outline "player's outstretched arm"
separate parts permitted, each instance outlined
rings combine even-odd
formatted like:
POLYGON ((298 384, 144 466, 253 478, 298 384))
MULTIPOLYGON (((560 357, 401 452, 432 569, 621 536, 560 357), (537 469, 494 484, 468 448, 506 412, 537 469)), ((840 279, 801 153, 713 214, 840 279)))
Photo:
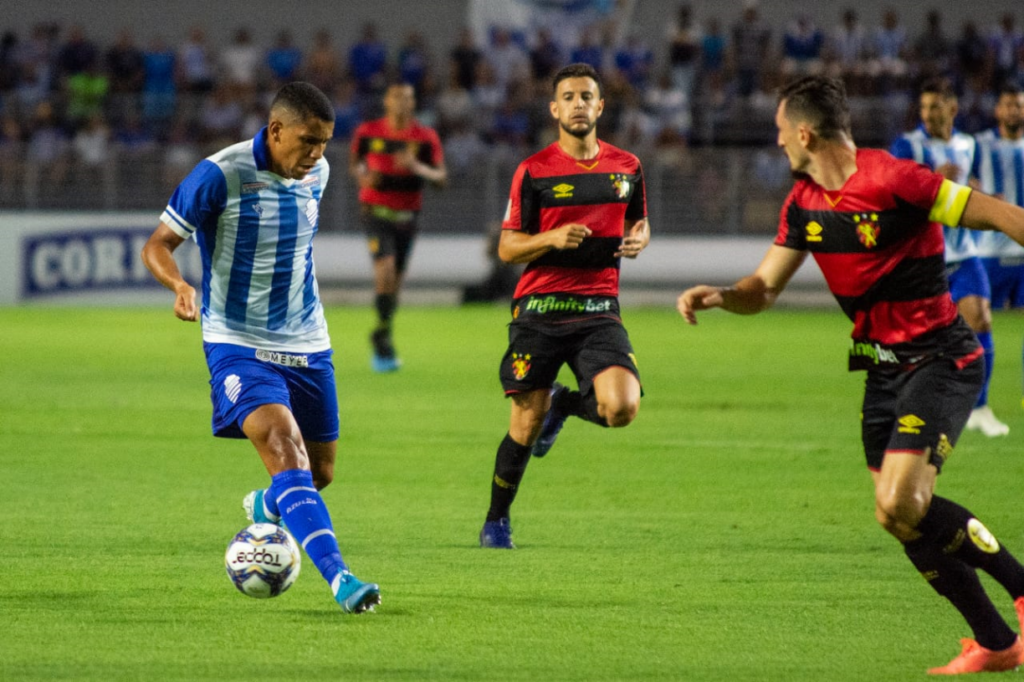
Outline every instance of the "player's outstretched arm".
POLYGON ((984 230, 998 230, 1003 232, 1020 244, 1024 245, 1024 209, 997 198, 983 194, 979 191, 971 191, 959 223, 970 228, 984 230))
POLYGON ((534 234, 508 229, 503 230, 499 241, 498 250, 499 259, 507 263, 518 264, 531 262, 552 250, 577 249, 585 237, 589 236, 593 233, 587 226, 580 224, 567 224, 551 230, 534 234))
POLYGON ((143 248, 141 256, 144 263, 157 280, 164 286, 175 293, 174 313, 180 319, 186 321, 197 321, 198 313, 195 300, 196 296, 195 289, 184 280, 172 254, 185 240, 161 222, 159 227, 154 231, 143 248))
POLYGON ((635 221, 627 221, 624 232, 625 236, 619 249, 614 255, 617 257, 623 257, 634 259, 647 247, 650 241, 650 230, 647 218, 643 218, 635 221))
POLYGON ((731 287, 717 287, 701 285, 686 290, 677 298, 677 310, 690 325, 697 324, 696 312, 718 307, 737 314, 754 314, 771 307, 788 282, 806 257, 806 252, 773 245, 753 274, 743 278, 731 287))

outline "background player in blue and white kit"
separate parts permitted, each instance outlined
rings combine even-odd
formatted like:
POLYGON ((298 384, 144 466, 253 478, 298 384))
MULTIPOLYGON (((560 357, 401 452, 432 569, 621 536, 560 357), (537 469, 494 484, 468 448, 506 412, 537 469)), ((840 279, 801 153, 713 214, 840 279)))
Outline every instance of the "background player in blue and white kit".
POLYGON ((271 105, 268 124, 251 140, 232 145, 200 162, 175 190, 157 228, 143 249, 143 260, 158 281, 175 293, 174 314, 186 322, 201 318, 204 349, 211 376, 214 436, 250 439, 272 478, 268 489, 251 492, 243 502, 251 521, 285 523, 331 586, 336 600, 347 613, 369 610, 380 601, 378 586, 355 579, 342 558, 328 511, 318 491, 332 482, 339 426, 337 398, 330 340, 315 280, 311 244, 318 227, 318 206, 330 173, 323 152, 335 126, 331 100, 309 83, 291 83, 280 90, 271 105), (203 266, 201 309, 196 310, 196 290, 183 279, 171 254, 189 237, 198 242, 203 266))
MULTIPOLYGON (((982 191, 997 196, 1010 203, 1024 207, 1024 93, 1018 85, 1008 84, 1001 89, 994 111, 997 126, 976 136, 978 147, 972 171, 972 179, 982 191)), ((1007 306, 1015 308, 1024 307, 1024 248, 1001 233, 982 232, 975 235, 978 252, 989 278, 992 291, 991 301, 993 309, 1001 309, 1007 306)))
MULTIPOLYGON (((960 227, 944 227, 946 272, 952 297, 960 313, 977 336, 984 350, 986 367, 984 385, 966 426, 970 430, 979 430, 987 436, 1002 436, 1009 432, 1008 426, 996 418, 988 404, 988 389, 994 365, 994 345, 991 326, 990 287, 987 275, 979 258, 972 232, 960 227)), ((919 103, 921 123, 915 130, 904 134, 893 143, 890 151, 894 157, 914 160, 931 168, 955 183, 967 184, 978 147, 974 138, 953 128, 958 105, 955 93, 947 80, 937 78, 926 81, 921 88, 919 103)))

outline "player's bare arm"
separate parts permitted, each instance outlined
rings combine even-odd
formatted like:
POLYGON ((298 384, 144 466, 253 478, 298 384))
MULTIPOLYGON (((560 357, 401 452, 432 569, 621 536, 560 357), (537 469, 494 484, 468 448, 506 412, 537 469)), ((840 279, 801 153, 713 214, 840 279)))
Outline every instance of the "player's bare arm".
POLYGON ((395 160, 398 165, 438 187, 442 187, 446 185, 448 176, 446 167, 443 162, 436 167, 425 163, 416 158, 412 151, 408 148, 396 154, 395 160))
POLYGON ((593 233, 587 226, 580 224, 566 224, 554 229, 534 234, 530 234, 514 230, 502 230, 497 253, 503 262, 515 264, 528 263, 553 250, 562 250, 577 249, 584 239, 593 233))
POLYGON ((623 257, 634 259, 647 247, 650 241, 650 230, 647 218, 643 218, 635 221, 626 221, 624 228, 624 232, 625 236, 619 249, 614 255, 617 257, 623 257))
POLYGON ((793 275, 803 262, 807 253, 773 244, 753 274, 743 278, 731 287, 719 287, 700 285, 684 291, 677 300, 677 310, 691 326, 697 324, 696 312, 718 307, 737 314, 755 314, 772 306, 793 275))
POLYGON ((349 174, 357 183, 360 189, 371 189, 377 186, 381 180, 381 175, 378 171, 370 170, 363 159, 356 153, 351 153, 349 160, 349 174))
POLYGON ((141 256, 144 263, 157 280, 164 286, 175 293, 174 314, 180 319, 186 321, 195 321, 199 318, 195 300, 196 290, 184 280, 172 254, 185 240, 162 223, 152 234, 143 248, 141 256))
POLYGON ((982 230, 999 230, 1020 244, 1024 245, 1024 209, 994 197, 986 195, 978 191, 972 191, 967 201, 960 223, 966 227, 982 230))

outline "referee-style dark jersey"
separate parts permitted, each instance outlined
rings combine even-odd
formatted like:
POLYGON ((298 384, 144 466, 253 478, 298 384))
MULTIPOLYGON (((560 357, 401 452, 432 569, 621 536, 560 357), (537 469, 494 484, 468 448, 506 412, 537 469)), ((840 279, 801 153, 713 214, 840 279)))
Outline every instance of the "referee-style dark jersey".
POLYGON ((397 154, 409 149, 418 160, 427 165, 436 168, 443 162, 443 150, 437 134, 434 130, 414 120, 408 127, 399 130, 391 128, 385 117, 363 123, 356 130, 351 141, 351 150, 355 157, 364 162, 369 170, 379 172, 382 180, 377 187, 360 189, 358 198, 361 203, 382 206, 396 210, 420 210, 422 200, 423 178, 398 165, 395 160, 397 154))
POLYGON ((775 244, 812 253, 840 306, 854 323, 853 339, 884 355, 888 348, 905 344, 949 326, 957 319, 957 308, 951 299, 944 271, 944 240, 940 224, 958 224, 971 190, 947 180, 918 163, 896 159, 884 151, 863 149, 856 151, 857 170, 839 191, 827 191, 809 179, 796 182, 783 206, 775 244))
POLYGON ((646 203, 642 169, 639 160, 633 155, 602 141, 596 158, 581 162, 566 154, 556 142, 523 161, 514 175, 508 207, 502 228, 534 234, 557 228, 570 223, 586 225, 593 234, 584 239, 578 249, 553 250, 528 264, 517 286, 514 297, 543 293, 569 293, 594 296, 618 296, 619 258, 614 256, 624 238, 624 222, 646 217, 646 203))

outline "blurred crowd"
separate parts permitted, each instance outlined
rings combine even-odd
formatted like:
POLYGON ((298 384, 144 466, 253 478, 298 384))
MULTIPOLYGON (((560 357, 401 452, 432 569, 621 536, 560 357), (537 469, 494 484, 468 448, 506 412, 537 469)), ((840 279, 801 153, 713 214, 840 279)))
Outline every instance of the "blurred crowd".
POLYGON ((1013 14, 978 17, 951 31, 938 10, 931 10, 922 26, 904 26, 896 8, 875 17, 861 17, 854 7, 841 10, 833 27, 820 27, 807 15, 794 16, 785 26, 766 20, 759 5, 749 1, 735 17, 697 17, 689 4, 682 4, 653 42, 614 24, 614 17, 568 37, 553 27, 529 33, 496 28, 481 42, 466 28, 454 45, 431 44, 423 34, 411 29, 398 44, 386 44, 373 23, 366 24, 354 45, 338 45, 328 29, 320 29, 305 42, 283 29, 270 44, 260 44, 241 26, 226 43, 214 43, 200 26, 172 43, 158 37, 141 46, 126 28, 110 44, 99 44, 80 26, 38 25, 25 35, 9 31, 0 38, 0 182, 30 164, 58 183, 70 164, 100 168, 114 155, 160 151, 168 183, 174 183, 209 151, 253 135, 265 122, 269 99, 282 84, 297 79, 311 81, 331 96, 337 111, 336 137, 344 141, 361 121, 379 115, 380 95, 388 80, 399 79, 415 86, 421 119, 439 129, 453 174, 469 172, 479 155, 506 148, 518 155, 552 139, 548 106, 551 74, 567 62, 588 62, 600 70, 605 80, 606 109, 601 125, 602 137, 627 148, 655 150, 668 162, 690 144, 730 141, 707 133, 711 123, 774 109, 773 89, 786 79, 802 74, 829 73, 844 77, 854 98, 893 99, 908 110, 906 120, 912 126, 913 89, 922 79, 939 74, 952 78, 961 97, 961 127, 970 132, 987 125, 993 93, 1002 81, 1024 79, 1024 37, 1013 14))

